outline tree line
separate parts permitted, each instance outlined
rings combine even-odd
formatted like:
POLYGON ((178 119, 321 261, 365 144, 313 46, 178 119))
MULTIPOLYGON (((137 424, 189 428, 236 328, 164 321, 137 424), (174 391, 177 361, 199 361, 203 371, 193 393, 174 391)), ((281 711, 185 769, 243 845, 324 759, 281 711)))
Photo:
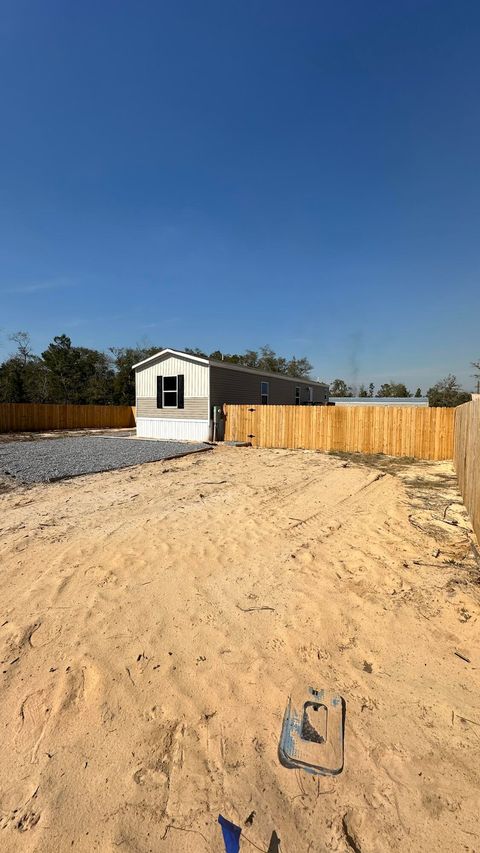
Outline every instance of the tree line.
MULTIPOLYGON (((16 351, 0 365, 0 402, 9 402, 134 405, 135 401, 135 379, 132 366, 161 350, 162 346, 110 347, 106 352, 73 345, 71 339, 64 334, 55 337, 41 355, 34 354, 28 332, 20 331, 10 336, 10 341, 16 345, 16 351)), ((198 349, 184 349, 189 353, 292 376, 307 377, 313 367, 305 357, 288 359, 277 355, 267 344, 257 351, 249 350, 242 354, 224 354, 217 350, 208 354, 198 349)))
POLYGON ((185 352, 194 355, 219 361, 225 361, 239 365, 267 371, 274 372, 293 377, 304 378, 308 377, 313 367, 306 357, 298 358, 294 356, 290 359, 279 356, 266 344, 257 351, 253 350, 247 350, 242 354, 229 354, 216 350, 210 353, 206 353, 197 348, 193 349, 186 348, 185 352))
MULTIPOLYGON (((363 398, 374 397, 421 397, 423 392, 418 387, 414 395, 408 390, 405 384, 391 382, 382 384, 375 393, 376 386, 372 382, 367 386, 361 384, 358 391, 358 396, 363 398)), ((357 396, 352 387, 348 385, 343 379, 335 379, 330 386, 330 392, 331 396, 340 397, 350 397, 357 396)))
MULTIPOLYGON (((471 393, 462 390, 455 376, 450 374, 427 390, 425 395, 428 399, 429 406, 436 407, 443 406, 454 407, 471 400, 471 393)), ((367 386, 361 384, 357 395, 362 398, 401 398, 422 397, 422 392, 419 386, 414 393, 410 392, 405 384, 392 382, 382 383, 375 394, 375 386, 372 382, 367 386)), ((330 386, 330 396, 346 398, 356 396, 353 388, 342 379, 335 379, 330 386)), ((472 362, 472 366, 479 372, 474 374, 478 385, 480 381, 480 363, 472 362)))
MULTIPOLYGON (((34 353, 28 332, 20 331, 10 336, 10 341, 16 345, 16 351, 0 365, 0 402, 12 402, 133 405, 135 401, 135 380, 132 365, 163 349, 159 346, 111 347, 103 351, 73 345, 71 339, 65 334, 54 337, 44 352, 39 355, 34 353)), ((223 353, 218 350, 208 353, 196 348, 185 348, 186 353, 295 377, 307 379, 313 367, 306 357, 288 359, 279 355, 266 344, 257 350, 248 350, 241 354, 223 353)), ((455 376, 450 374, 426 391, 430 406, 456 406, 471 399, 471 395, 460 388, 455 376)), ((364 398, 385 397, 422 397, 420 387, 412 394, 404 383, 384 383, 376 390, 374 383, 360 385, 359 396, 364 398)), ((342 379, 337 378, 330 385, 330 396, 335 397, 354 397, 354 390, 342 379)), ((472 363, 477 386, 480 387, 480 360, 472 363)))

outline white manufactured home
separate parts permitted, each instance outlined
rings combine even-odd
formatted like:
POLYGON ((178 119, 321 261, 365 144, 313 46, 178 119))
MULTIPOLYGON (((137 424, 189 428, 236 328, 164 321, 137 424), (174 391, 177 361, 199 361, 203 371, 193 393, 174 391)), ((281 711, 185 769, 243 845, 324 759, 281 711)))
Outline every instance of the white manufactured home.
MULTIPOLYGON (((136 382, 136 414, 137 436, 150 438, 205 441, 212 439, 215 412, 225 403, 258 404, 326 405, 328 401, 328 385, 304 378, 297 378, 201 357, 170 349, 165 349, 133 366, 136 382)), ((222 423, 217 423, 218 428, 221 435, 222 423)))

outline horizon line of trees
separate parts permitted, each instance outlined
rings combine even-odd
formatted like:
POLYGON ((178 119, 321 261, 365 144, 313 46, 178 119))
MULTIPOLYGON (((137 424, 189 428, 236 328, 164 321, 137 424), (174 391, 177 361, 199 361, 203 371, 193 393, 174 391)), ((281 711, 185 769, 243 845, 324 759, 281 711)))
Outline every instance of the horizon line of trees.
POLYGON ((396 383, 392 381, 389 383, 383 383, 375 393, 376 386, 372 382, 367 386, 362 383, 357 390, 354 386, 349 385, 342 379, 334 379, 330 386, 330 395, 337 397, 351 397, 358 396, 363 398, 384 397, 421 397, 422 393, 421 388, 417 388, 414 394, 408 390, 404 383, 396 383))
MULTIPOLYGON (((135 401, 135 380, 132 365, 160 351, 162 347, 145 344, 134 347, 111 347, 103 351, 72 345, 71 339, 65 333, 55 337, 40 355, 34 354, 29 334, 23 330, 8 337, 16 346, 16 351, 0 364, 0 402, 13 402, 134 405, 135 401)), ((196 348, 184 348, 187 353, 304 379, 310 378, 312 365, 306 357, 288 359, 275 353, 271 347, 265 345, 256 350, 248 350, 241 354, 223 353, 218 350, 208 353, 196 348)), ((456 406, 471 399, 471 394, 461 389, 455 376, 450 374, 426 391, 430 406, 456 406)), ((364 398, 385 397, 422 397, 421 387, 412 394, 404 383, 390 382, 381 384, 375 394, 375 384, 360 385, 359 396, 364 398)), ((342 379, 336 378, 330 385, 330 396, 354 397, 354 389, 342 379)), ((471 364, 476 369, 475 378, 480 384, 480 360, 471 364)))
MULTIPOLYGON (((425 395, 428 399, 429 407, 454 407, 471 400, 472 395, 461 388, 454 374, 449 374, 427 390, 425 395)), ((372 382, 367 386, 361 384, 358 391, 358 397, 365 398, 419 398, 423 396, 419 386, 414 393, 410 392, 405 384, 392 382, 382 383, 375 394, 375 386, 372 382)), ((346 398, 357 396, 353 387, 348 385, 344 380, 336 378, 330 385, 330 396, 346 398)), ((480 363, 472 362, 472 366, 479 372, 473 375, 480 383, 480 363)))
MULTIPOLYGON (((71 339, 64 334, 55 337, 41 355, 34 354, 29 334, 23 330, 9 336, 9 340, 16 344, 16 351, 0 364, 0 402, 12 402, 133 405, 135 401, 135 379, 132 366, 162 349, 162 346, 140 345, 133 347, 110 347, 106 352, 73 345, 71 339)), ((206 353, 198 349, 185 348, 188 353, 239 364, 295 377, 307 377, 313 367, 306 357, 288 359, 276 354, 272 348, 266 345, 256 350, 248 350, 242 354, 225 354, 217 350, 211 353, 206 353)))
POLYGON ((259 351, 247 350, 242 354, 235 354, 223 353, 219 350, 207 353, 197 348, 185 348, 184 352, 194 355, 219 361, 225 361, 239 365, 267 371, 274 372, 293 377, 304 378, 308 377, 313 367, 306 357, 297 359, 294 355, 290 360, 279 356, 267 345, 260 347, 259 351))

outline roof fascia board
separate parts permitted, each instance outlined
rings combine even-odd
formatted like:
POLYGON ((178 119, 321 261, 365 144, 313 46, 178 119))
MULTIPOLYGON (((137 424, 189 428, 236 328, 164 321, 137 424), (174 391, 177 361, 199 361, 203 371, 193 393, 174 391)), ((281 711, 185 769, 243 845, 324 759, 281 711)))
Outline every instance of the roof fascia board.
POLYGON ((156 353, 144 360, 131 366, 134 370, 156 360, 168 355, 171 356, 182 358, 206 365, 209 365, 209 360, 204 358, 180 351, 178 351, 168 348, 156 353))

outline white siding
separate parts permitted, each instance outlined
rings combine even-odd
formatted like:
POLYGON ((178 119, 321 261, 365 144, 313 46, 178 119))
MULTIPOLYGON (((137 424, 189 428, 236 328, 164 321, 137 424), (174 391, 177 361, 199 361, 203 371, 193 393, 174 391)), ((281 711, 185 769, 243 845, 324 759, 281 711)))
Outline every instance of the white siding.
POLYGON ((185 397, 209 397, 209 366, 201 364, 182 358, 170 356, 166 356, 136 370, 136 398, 156 398, 157 390, 157 376, 163 376, 184 374, 184 391, 185 397))
POLYGON ((137 437, 177 440, 202 441, 209 441, 209 420, 168 419, 148 418, 137 418, 136 423, 136 431, 137 437))

